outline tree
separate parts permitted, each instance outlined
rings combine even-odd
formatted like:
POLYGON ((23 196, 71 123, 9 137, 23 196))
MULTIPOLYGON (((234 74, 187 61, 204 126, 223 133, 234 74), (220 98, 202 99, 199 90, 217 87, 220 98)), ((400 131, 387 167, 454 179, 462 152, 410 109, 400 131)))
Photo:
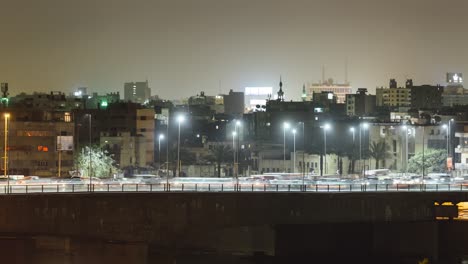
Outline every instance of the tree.
MULTIPOLYGON (((192 152, 190 152, 187 148, 183 147, 180 147, 180 163, 183 165, 191 165, 196 163, 196 155, 192 152)), ((174 143, 169 149, 168 157, 171 162, 170 166, 172 169, 173 177, 177 177, 177 155, 178 157, 177 148, 177 143, 174 143)))
POLYGON ((210 150, 210 155, 208 159, 213 161, 216 163, 217 167, 217 176, 221 178, 221 164, 233 158, 233 154, 232 149, 228 146, 220 144, 216 145, 214 145, 210 150))
POLYGON ((360 159, 359 158, 359 149, 354 147, 352 149, 347 152, 346 151, 346 156, 347 156, 349 161, 348 168, 348 174, 352 174, 356 172, 355 171, 356 160, 360 159))
POLYGON ((422 174, 423 168, 423 163, 424 165, 424 169, 425 173, 438 172, 445 172, 446 150, 442 149, 427 149, 424 151, 424 164, 423 162, 423 157, 422 152, 417 153, 417 154, 409 159, 408 164, 408 172, 422 174))
POLYGON ((111 156, 107 151, 95 146, 90 148, 87 146, 83 148, 75 158, 75 165, 81 176, 85 175, 89 177, 89 172, 91 169, 91 177, 97 177, 102 178, 109 177, 119 170, 114 166, 114 161, 111 156))
POLYGON ((384 140, 380 140, 382 141, 376 142, 374 140, 370 146, 369 153, 370 157, 374 158, 376 162, 375 167, 375 169, 379 169, 379 162, 381 161, 385 161, 386 157, 387 159, 389 155, 388 149, 389 151, 389 146, 384 140))

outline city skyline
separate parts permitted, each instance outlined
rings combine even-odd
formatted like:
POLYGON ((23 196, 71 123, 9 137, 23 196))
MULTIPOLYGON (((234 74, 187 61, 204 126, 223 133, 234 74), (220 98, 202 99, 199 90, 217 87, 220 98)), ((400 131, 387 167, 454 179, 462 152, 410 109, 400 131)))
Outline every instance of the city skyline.
POLYGON ((280 1, 238 1, 234 2, 205 0, 194 3, 187 1, 111 1, 56 2, 47 0, 40 3, 29 1, 6 1, 0 27, 4 39, 0 53, 0 81, 10 83, 10 93, 58 90, 68 92, 79 86, 87 86, 91 92, 123 91, 124 82, 148 80, 153 93, 168 99, 186 97, 204 91, 208 94, 227 93, 230 89, 240 91, 247 86, 265 86, 278 87, 279 75, 283 78, 286 99, 299 99, 303 83, 316 82, 322 78, 322 65, 326 68, 325 78, 332 77, 339 83, 345 80, 345 61, 348 61, 348 78, 354 89, 365 87, 373 94, 376 87, 387 86, 389 78, 395 78, 401 83, 408 77, 418 84, 444 84, 445 72, 467 72, 468 65, 459 54, 468 43, 468 39, 458 33, 468 21, 463 12, 468 5, 465 1, 378 1, 362 0, 351 3, 340 1, 295 1, 291 4, 280 1))

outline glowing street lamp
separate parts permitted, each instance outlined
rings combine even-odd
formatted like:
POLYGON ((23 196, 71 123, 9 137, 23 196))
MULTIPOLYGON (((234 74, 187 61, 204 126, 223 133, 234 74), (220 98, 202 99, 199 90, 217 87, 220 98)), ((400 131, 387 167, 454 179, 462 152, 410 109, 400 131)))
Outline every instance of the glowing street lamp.
POLYGON ((186 118, 182 115, 180 115, 177 117, 178 127, 178 133, 177 156, 177 163, 178 177, 180 177, 180 143, 180 128, 181 124, 185 119, 186 118))
POLYGON ((8 194, 10 192, 9 177, 9 173, 7 177, 8 165, 8 150, 7 152, 8 146, 8 119, 10 118, 10 114, 9 113, 5 113, 4 116, 5 121, 4 130, 4 177, 7 178, 7 186, 8 184, 7 190, 8 194))
POLYGON ((327 123, 322 126, 324 134, 324 164, 325 170, 322 170, 322 175, 324 171, 326 175, 327 172, 327 161, 326 157, 327 153, 326 146, 326 131, 330 129, 331 128, 330 124, 327 123))
POLYGON ((232 172, 234 177, 235 177, 235 173, 236 157, 236 151, 235 142, 235 138, 237 134, 237 132, 235 131, 232 132, 232 136, 233 152, 233 170, 232 172))
POLYGON ((236 177, 238 178, 238 174, 239 156, 239 152, 240 138, 240 134, 238 131, 238 126, 239 128, 242 124, 240 120, 236 120, 235 123, 235 130, 237 138, 237 142, 235 150, 235 173, 236 177))
POLYGON ((286 154, 285 150, 286 140, 286 130, 289 129, 290 126, 289 123, 285 122, 283 124, 283 136, 284 134, 283 141, 283 170, 285 170, 286 165, 285 167, 286 161, 285 163, 286 154))
POLYGON ((362 142, 361 137, 362 129, 365 128, 363 129, 368 129, 369 125, 368 123, 361 123, 359 127, 359 161, 361 168, 362 171, 362 142))

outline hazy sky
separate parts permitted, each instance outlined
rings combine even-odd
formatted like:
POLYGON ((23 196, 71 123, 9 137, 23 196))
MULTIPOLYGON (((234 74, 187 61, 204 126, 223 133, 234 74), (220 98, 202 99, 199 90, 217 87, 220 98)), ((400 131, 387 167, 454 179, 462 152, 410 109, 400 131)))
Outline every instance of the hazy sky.
POLYGON ((348 59, 349 78, 354 88, 366 87, 373 91, 375 87, 389 84, 387 79, 395 77, 402 85, 406 77, 413 78, 416 84, 431 83, 444 83, 444 74, 448 71, 462 72, 468 75, 468 1, 462 0, 229 0, 0 0, 0 81, 9 81, 11 93, 39 91, 69 91, 78 86, 88 86, 90 91, 100 92, 123 91, 123 82, 149 79, 152 92, 166 98, 178 98, 204 91, 209 95, 250 86, 277 86, 282 74, 286 98, 299 98, 303 82, 320 81, 322 64, 326 66, 326 76, 342 82, 345 77, 345 60, 348 59))

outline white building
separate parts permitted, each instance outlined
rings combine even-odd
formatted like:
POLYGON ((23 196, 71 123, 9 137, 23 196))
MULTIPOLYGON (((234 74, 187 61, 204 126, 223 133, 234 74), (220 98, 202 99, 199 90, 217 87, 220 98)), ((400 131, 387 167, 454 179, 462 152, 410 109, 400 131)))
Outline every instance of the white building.
POLYGON ((320 83, 309 83, 307 84, 306 93, 306 100, 310 102, 313 98, 313 94, 315 93, 319 94, 323 92, 330 92, 334 93, 337 97, 337 103, 345 103, 346 98, 346 94, 352 94, 352 88, 350 84, 351 83, 345 82, 347 83, 334 83, 334 80, 331 78, 327 79, 329 80, 325 80, 320 83))
POLYGON ((264 107, 263 109, 262 106, 266 106, 266 101, 269 99, 276 99, 271 97, 275 95, 273 95, 273 88, 271 87, 245 87, 244 96, 246 112, 257 111, 264 111, 264 107))

